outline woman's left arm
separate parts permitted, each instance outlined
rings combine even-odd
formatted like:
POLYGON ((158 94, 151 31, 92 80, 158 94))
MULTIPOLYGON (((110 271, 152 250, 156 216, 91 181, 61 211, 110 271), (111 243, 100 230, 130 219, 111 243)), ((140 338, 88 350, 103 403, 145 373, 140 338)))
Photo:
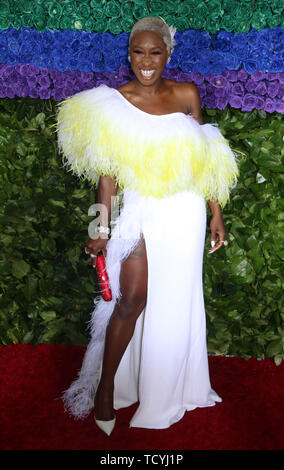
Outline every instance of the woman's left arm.
MULTIPOLYGON (((224 243, 226 236, 226 232, 223 220, 221 206, 216 202, 212 201, 208 201, 212 216, 210 223, 211 237, 210 236, 211 244, 211 248, 209 253, 216 251, 222 247, 224 243)), ((187 101, 189 105, 189 110, 191 115, 199 124, 203 124, 201 108, 201 103, 200 96, 198 90, 196 86, 191 84, 187 84, 190 86, 186 86, 186 95, 187 101)))

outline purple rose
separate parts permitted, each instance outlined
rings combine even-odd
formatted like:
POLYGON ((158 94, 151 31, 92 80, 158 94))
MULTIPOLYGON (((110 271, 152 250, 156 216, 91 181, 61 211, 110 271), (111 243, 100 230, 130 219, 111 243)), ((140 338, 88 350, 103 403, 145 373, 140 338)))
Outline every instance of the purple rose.
POLYGON ((266 74, 265 73, 261 71, 256 71, 258 72, 254 72, 251 76, 251 79, 255 81, 260 81, 264 79, 266 74))
POLYGON ((34 66, 31 64, 28 65, 24 64, 19 64, 18 67, 18 71, 21 75, 26 76, 32 76, 38 73, 38 69, 34 66))
POLYGON ((15 91, 13 87, 8 85, 6 88, 6 92, 5 96, 9 98, 14 98, 15 96, 15 91))
POLYGON ((44 88, 40 88, 39 91, 39 95, 40 99, 49 99, 51 96, 51 90, 49 89, 44 88))
POLYGON ((270 98, 275 98, 278 94, 280 89, 280 85, 278 81, 276 80, 274 81, 270 81, 267 86, 267 93, 270 98))
POLYGON ((244 87, 242 83, 240 82, 236 82, 238 83, 234 83, 232 88, 231 92, 233 95, 237 95, 244 96, 244 87))
POLYGON ((257 102, 256 96, 249 93, 243 97, 242 104, 242 111, 249 111, 253 110, 256 106, 257 102))
POLYGON ((265 82, 263 82, 259 81, 255 89, 255 92, 261 95, 265 95, 267 92, 267 88, 265 82))
POLYGON ((264 104, 264 110, 268 112, 269 113, 273 113, 276 109, 276 105, 275 101, 270 98, 267 98, 264 104))
POLYGON ((276 106, 275 110, 279 113, 284 114, 284 102, 282 101, 276 101, 275 106, 276 106))
POLYGON ((208 108, 215 109, 217 106, 217 99, 215 95, 210 94, 205 97, 204 98, 204 103, 208 108))
POLYGON ((284 95, 284 83, 281 84, 280 82, 278 94, 277 96, 280 98, 282 98, 284 95))
POLYGON ((242 104, 242 98, 239 96, 235 95, 231 95, 229 98, 229 103, 231 107, 236 108, 241 108, 242 104))
POLYGON ((0 84, 0 98, 5 98, 6 96, 6 87, 0 84))
POLYGON ((238 72, 234 70, 225 70, 222 74, 228 81, 232 82, 236 82, 238 79, 238 72))
POLYGON ((208 82, 216 88, 223 88, 227 85, 228 81, 227 80, 224 76, 220 75, 209 75, 208 78, 208 82))
POLYGON ((206 86, 204 83, 198 85, 198 90, 201 98, 206 96, 207 93, 206 86))
POLYGON ((196 83, 194 84, 199 85, 203 83, 204 81, 204 75, 198 72, 194 72, 192 75, 192 79, 193 83, 196 83))
POLYGON ((256 109, 259 110, 263 109, 264 107, 265 100, 264 98, 260 96, 256 96, 256 109))
POLYGON ((29 90, 27 86, 28 85, 21 85, 17 87, 16 92, 17 96, 22 97, 20 98, 24 98, 28 96, 29 94, 29 90))
POLYGON ((49 77, 47 76, 41 76, 39 77, 38 78, 38 82, 40 86, 40 88, 45 88, 45 89, 49 88, 50 84, 51 86, 51 81, 49 77))
POLYGON ((37 83, 37 77, 35 76, 27 76, 26 80, 27 80, 28 87, 31 89, 35 88, 35 87, 37 83))
POLYGON ((32 98, 39 98, 39 90, 36 88, 34 87, 30 89, 29 92, 29 96, 32 98))
POLYGON ((248 76, 247 72, 244 70, 242 69, 238 71, 237 74, 237 79, 240 81, 246 81, 248 76))
POLYGON ((256 86, 256 82, 250 78, 250 79, 246 81, 245 86, 246 90, 250 93, 254 91, 255 91, 256 86))
POLYGON ((60 88, 55 88, 51 91, 51 95, 54 97, 55 101, 61 101, 63 97, 63 89, 59 87, 60 88))
POLYGON ((221 110, 224 110, 226 107, 228 103, 228 98, 224 96, 220 97, 217 98, 217 108, 221 110))
POLYGON ((14 67, 10 65, 6 65, 4 69, 2 75, 3 78, 6 79, 14 72, 14 67))

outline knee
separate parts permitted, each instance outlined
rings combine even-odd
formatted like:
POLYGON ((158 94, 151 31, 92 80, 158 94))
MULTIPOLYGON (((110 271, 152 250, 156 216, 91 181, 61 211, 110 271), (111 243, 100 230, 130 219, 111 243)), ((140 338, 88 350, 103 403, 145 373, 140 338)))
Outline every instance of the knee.
POLYGON ((130 321, 135 321, 143 310, 146 304, 146 294, 142 293, 127 293, 126 295, 122 295, 119 302, 118 307, 118 313, 121 318, 126 319, 130 321))

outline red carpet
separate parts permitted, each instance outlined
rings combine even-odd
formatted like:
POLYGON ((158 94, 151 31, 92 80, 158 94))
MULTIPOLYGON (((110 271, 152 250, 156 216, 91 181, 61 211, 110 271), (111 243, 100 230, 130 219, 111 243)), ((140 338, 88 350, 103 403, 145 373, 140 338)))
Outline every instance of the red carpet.
POLYGON ((105 450, 129 449, 158 450, 275 450, 284 449, 284 363, 277 367, 272 360, 243 359, 209 356, 212 387, 221 395, 224 401, 214 407, 194 410, 185 414, 184 418, 169 429, 161 430, 148 430, 128 427, 129 421, 137 405, 117 411, 117 425, 110 438, 95 427, 92 414, 85 421, 75 421, 64 411, 60 396, 62 391, 67 388, 79 369, 84 351, 83 347, 68 347, 61 345, 12 345, 0 348, 0 394, 1 398, 0 429, 0 449, 5 450, 105 450))

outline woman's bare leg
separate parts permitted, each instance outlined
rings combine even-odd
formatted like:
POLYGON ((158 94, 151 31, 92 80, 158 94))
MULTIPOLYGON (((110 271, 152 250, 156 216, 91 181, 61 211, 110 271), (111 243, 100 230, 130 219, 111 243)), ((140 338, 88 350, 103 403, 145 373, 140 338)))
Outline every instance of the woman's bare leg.
POLYGON ((96 394, 94 406, 96 419, 101 420, 110 420, 114 417, 113 406, 113 400, 114 378, 121 359, 134 332, 136 321, 146 305, 148 272, 146 248, 144 238, 128 258, 122 264, 120 276, 120 282, 121 298, 115 307, 107 328, 101 379, 96 394))

